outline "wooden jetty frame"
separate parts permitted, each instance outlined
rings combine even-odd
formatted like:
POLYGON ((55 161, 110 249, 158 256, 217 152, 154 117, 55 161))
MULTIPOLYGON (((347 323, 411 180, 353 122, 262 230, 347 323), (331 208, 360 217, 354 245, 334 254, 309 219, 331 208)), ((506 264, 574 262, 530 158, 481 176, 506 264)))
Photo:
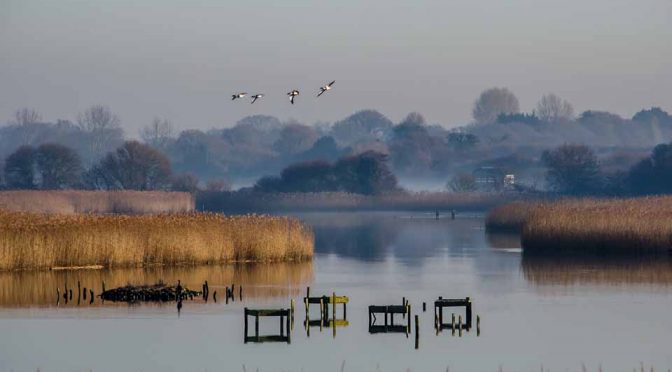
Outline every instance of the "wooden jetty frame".
MULTIPOLYGON (((324 296, 310 297, 310 287, 307 286, 306 295, 303 299, 304 304, 306 311, 306 318, 309 319, 309 312, 311 304, 320 304, 320 310, 321 318, 327 320, 329 319, 329 305, 332 305, 333 311, 335 312, 337 304, 343 304, 343 320, 347 320, 347 303, 349 302, 349 298, 346 296, 338 296, 334 293, 330 296, 322 295, 324 296)), ((335 319, 335 314, 333 316, 335 319)))
POLYGON ((472 303, 469 297, 462 299, 445 299, 439 296, 439 299, 434 302, 435 326, 437 332, 443 329, 450 329, 455 330, 456 328, 460 330, 464 329, 468 332, 472 326, 472 303), (455 325, 455 320, 453 315, 451 323, 443 323, 443 307, 465 307, 465 324, 462 324, 461 320, 461 316, 459 317, 460 321, 455 325))
POLYGON ((291 343, 291 330, 290 326, 291 316, 291 309, 248 309, 247 306, 244 310, 244 343, 253 342, 259 343, 268 342, 282 342, 291 343), (280 317, 280 335, 273 335, 259 336, 259 317, 280 317), (252 316, 255 317, 255 327, 254 336, 248 336, 248 316, 252 316))
POLYGON ((411 306, 404 300, 404 305, 389 305, 385 306, 375 305, 370 305, 368 309, 369 328, 369 333, 405 333, 408 337, 411 327, 411 306), (394 325, 394 314, 400 314, 407 319, 407 325, 394 325), (376 325, 376 318, 375 314, 380 314, 384 314, 384 325, 376 325), (389 323, 388 320, 388 313, 389 315, 389 323))

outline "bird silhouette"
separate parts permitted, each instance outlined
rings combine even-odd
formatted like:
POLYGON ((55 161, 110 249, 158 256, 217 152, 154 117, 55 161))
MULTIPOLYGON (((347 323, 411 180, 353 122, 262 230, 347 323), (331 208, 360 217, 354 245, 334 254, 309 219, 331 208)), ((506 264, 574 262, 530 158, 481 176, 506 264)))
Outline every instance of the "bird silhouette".
POLYGON ((294 104, 294 98, 300 94, 298 90, 295 89, 290 92, 286 94, 289 96, 291 104, 294 104))
POLYGON ((254 104, 256 101, 264 96, 263 94, 255 94, 257 95, 252 95, 251 97, 252 99, 251 104, 254 104))
POLYGON ((319 97, 326 92, 332 89, 331 87, 335 82, 336 81, 332 81, 332 82, 324 86, 320 87, 320 91, 317 95, 317 97, 319 97))
POLYGON ((232 100, 239 99, 237 98, 242 98, 248 94, 246 93, 242 92, 244 93, 240 93, 234 94, 232 96, 232 100))

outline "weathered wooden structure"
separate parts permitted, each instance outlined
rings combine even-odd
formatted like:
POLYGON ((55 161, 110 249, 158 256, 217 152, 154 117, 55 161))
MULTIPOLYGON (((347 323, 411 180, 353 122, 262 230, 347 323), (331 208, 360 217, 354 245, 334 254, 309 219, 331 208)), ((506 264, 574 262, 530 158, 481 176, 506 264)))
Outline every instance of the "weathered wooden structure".
POLYGON ((435 326, 437 332, 443 329, 459 330, 461 332, 463 329, 469 331, 472 326, 472 303, 469 297, 462 299, 444 299, 441 297, 434 302, 435 326), (465 307, 465 323, 462 322, 462 315, 459 316, 459 320, 456 324, 454 314, 451 318, 451 323, 444 323, 443 318, 443 309, 446 307, 465 307))
POLYGON ((411 324, 411 307, 404 298, 402 305, 388 305, 384 306, 374 305, 370 305, 368 309, 369 328, 369 333, 405 333, 407 336, 410 332, 411 324), (395 314, 401 314, 406 320, 406 325, 401 324, 395 326, 394 317, 395 314), (377 319, 376 314, 384 314, 384 324, 376 324, 377 319))
POLYGON ((259 343, 268 342, 282 342, 291 343, 291 329, 290 325, 291 319, 291 309, 252 309, 244 308, 244 343, 253 342, 259 343), (278 317, 280 321, 280 333, 275 335, 270 335, 260 336, 259 331, 259 317, 278 317), (253 316, 255 320, 254 336, 248 336, 248 317, 253 316))
POLYGON ((334 338, 336 334, 336 327, 346 327, 350 324, 347 320, 347 304, 350 299, 346 296, 338 296, 334 293, 330 296, 310 297, 310 287, 307 287, 306 295, 303 299, 306 311, 306 317, 304 321, 304 325, 308 338, 310 335, 310 327, 319 327, 320 331, 325 327, 332 327, 334 338), (320 308, 320 315, 318 320, 310 320, 310 304, 319 304, 320 308), (342 304, 343 314, 342 319, 337 319, 336 313, 337 311, 337 304, 342 304), (331 319, 329 313, 329 305, 331 305, 332 311, 331 319))

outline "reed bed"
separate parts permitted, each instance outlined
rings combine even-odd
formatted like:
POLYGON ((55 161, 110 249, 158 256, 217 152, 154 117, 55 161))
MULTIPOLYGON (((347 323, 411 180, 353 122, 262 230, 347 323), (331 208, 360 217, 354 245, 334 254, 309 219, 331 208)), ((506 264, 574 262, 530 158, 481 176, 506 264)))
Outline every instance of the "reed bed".
POLYGON ((622 199, 572 199, 539 203, 517 203, 494 209, 489 215, 487 221, 489 229, 504 226, 520 229, 521 234, 521 243, 525 254, 538 253, 568 253, 611 254, 615 253, 636 254, 669 252, 672 247, 672 197, 665 196, 622 199))
POLYGON ((184 192, 138 191, 97 191, 63 190, 44 191, 30 190, 0 192, 0 209, 19 212, 51 213, 62 214, 91 213, 155 214, 160 213, 185 213, 194 211, 194 199, 191 194, 184 192))
POLYGON ((53 215, 0 211, 0 270, 47 269, 57 267, 74 267, 100 265, 107 268, 121 266, 190 265, 232 262, 299 261, 313 256, 314 236, 312 230, 305 224, 294 218, 257 215, 232 216, 210 213, 143 215, 53 215))
POLYGON ((525 197, 521 194, 503 193, 484 193, 422 192, 399 192, 377 195, 365 195, 342 192, 296 193, 264 193, 245 191, 223 192, 205 192, 197 193, 196 202, 198 208, 209 211, 232 212, 257 212, 316 211, 432 211, 436 210, 481 211, 525 197))

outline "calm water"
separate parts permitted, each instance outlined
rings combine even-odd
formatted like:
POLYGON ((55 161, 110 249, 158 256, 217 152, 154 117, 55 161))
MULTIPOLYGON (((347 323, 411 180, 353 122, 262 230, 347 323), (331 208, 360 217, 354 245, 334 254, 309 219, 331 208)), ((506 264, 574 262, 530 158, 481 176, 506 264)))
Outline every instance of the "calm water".
MULTIPOLYGON (((344 371, 446 371, 495 371, 538 371, 542 365, 553 371, 579 371, 583 363, 589 369, 630 371, 642 362, 661 371, 672 367, 672 316, 672 263, 666 259, 637 260, 570 260, 522 258, 516 236, 486 235, 479 216, 434 220, 431 215, 392 213, 359 214, 300 214, 316 230, 316 257, 312 263, 161 269, 0 274, 0 371, 175 371, 244 371, 303 371, 340 371, 344 363, 344 371), (219 296, 219 303, 186 302, 179 316, 174 305, 132 305, 82 301, 56 304, 56 288, 78 283, 99 293, 103 280, 108 288, 128 283, 175 282, 178 278, 197 290, 205 279, 219 296), (291 343, 243 343, 243 308, 288 307, 291 297, 298 301, 291 343), (311 328, 309 337, 303 325, 305 311, 301 299, 308 285, 313 293, 347 295, 350 299, 347 311, 349 326, 337 328, 335 338, 331 329, 311 328), (414 334, 368 334, 367 305, 400 304, 404 296, 410 300, 413 312, 420 316, 419 350, 415 349, 414 334), (459 336, 445 330, 437 335, 434 330, 432 302, 438 297, 471 297, 482 324, 479 337, 474 329, 459 336), (224 285, 243 284, 243 301, 223 303, 224 285), (427 302, 427 312, 422 312, 422 301, 427 302)), ((280 321, 275 318, 260 322, 261 334, 278 334, 280 321)), ((317 317, 317 306, 310 314, 317 317)))

